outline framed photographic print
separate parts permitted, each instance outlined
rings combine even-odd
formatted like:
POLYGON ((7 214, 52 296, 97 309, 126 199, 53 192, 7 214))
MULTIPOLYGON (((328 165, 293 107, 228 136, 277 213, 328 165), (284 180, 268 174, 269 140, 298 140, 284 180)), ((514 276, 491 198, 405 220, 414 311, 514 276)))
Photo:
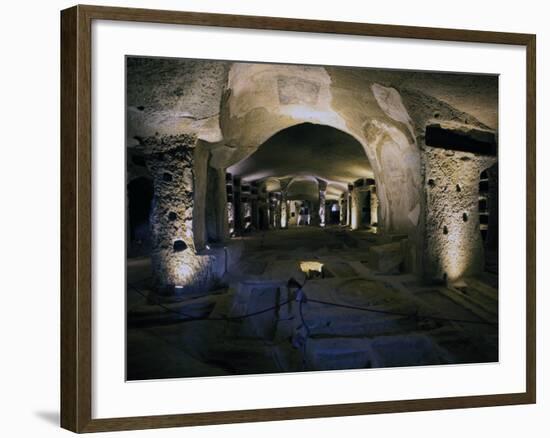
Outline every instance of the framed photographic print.
POLYGON ((535 403, 535 35, 522 34, 88 6, 76 6, 61 13, 62 207, 61 426, 76 432, 103 431, 535 403))

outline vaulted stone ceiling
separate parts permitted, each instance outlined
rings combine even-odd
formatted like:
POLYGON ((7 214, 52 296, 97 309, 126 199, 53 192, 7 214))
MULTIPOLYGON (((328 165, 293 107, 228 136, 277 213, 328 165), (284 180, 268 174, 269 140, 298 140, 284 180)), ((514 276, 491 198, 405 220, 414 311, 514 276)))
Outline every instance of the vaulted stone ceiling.
POLYGON ((319 196, 319 187, 316 178, 300 176, 293 179, 289 184, 287 191, 287 199, 292 200, 305 200, 314 201, 318 200, 319 196))
MULTIPOLYGON (((227 80, 228 71, 233 63, 226 61, 210 61, 168 58, 151 58, 129 57, 127 61, 127 122, 128 146, 138 145, 137 139, 157 134, 174 134, 190 131, 197 132, 201 138, 213 142, 221 140, 218 123, 222 93, 227 80)), ((470 114, 492 129, 498 129, 498 77, 493 75, 473 75, 458 74, 353 68, 337 67, 341 71, 347 70, 347 74, 382 84, 388 87, 416 90, 443 101, 463 112, 470 114)), ((325 67, 329 73, 335 73, 336 67, 325 67)))
MULTIPOLYGON (((396 87, 400 89, 407 89, 420 91, 444 102, 463 112, 470 114, 490 128, 496 130, 498 126, 498 76, 486 74, 443 73, 424 71, 363 69, 350 68, 345 70, 349 73, 367 77, 371 80, 389 87, 396 87)), ((328 66, 327 70, 331 72, 334 68, 328 66)))
POLYGON ((274 135, 255 152, 247 158, 228 169, 229 172, 245 181, 249 182, 270 177, 285 179, 301 176, 308 176, 311 181, 306 185, 307 179, 299 178, 294 178, 293 186, 293 196, 297 196, 301 189, 306 196, 302 199, 309 199, 313 191, 312 186, 317 184, 315 178, 319 178, 329 182, 328 195, 337 196, 351 183, 360 178, 372 177, 372 170, 362 146, 350 135, 331 127, 308 123, 304 123, 283 130, 274 135))
POLYGON ((410 74, 401 82, 400 87, 425 91, 432 96, 447 103, 456 108, 473 116, 493 130, 498 128, 498 76, 492 75, 455 75, 420 72, 410 74))

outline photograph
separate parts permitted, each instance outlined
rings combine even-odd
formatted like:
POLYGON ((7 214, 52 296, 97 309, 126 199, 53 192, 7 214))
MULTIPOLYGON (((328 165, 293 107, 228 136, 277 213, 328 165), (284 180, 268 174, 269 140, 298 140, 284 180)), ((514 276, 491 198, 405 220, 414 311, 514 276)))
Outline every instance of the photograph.
POLYGON ((202 377, 494 363, 499 361, 499 75, 331 65, 308 65, 127 55, 125 59, 126 167, 126 203, 126 307, 126 377, 128 381, 202 377))

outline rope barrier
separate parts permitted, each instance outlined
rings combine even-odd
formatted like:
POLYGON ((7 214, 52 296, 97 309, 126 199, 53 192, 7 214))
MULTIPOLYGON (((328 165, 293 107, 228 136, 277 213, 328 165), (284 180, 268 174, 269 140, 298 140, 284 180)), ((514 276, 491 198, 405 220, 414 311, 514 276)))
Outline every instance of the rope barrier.
MULTIPOLYGON (((297 287, 295 298, 291 298, 273 306, 251 313, 232 317, 228 316, 224 317, 196 317, 168 307, 158 300, 154 303, 167 311, 188 318, 180 322, 201 320, 222 321, 229 321, 240 320, 262 314, 273 310, 277 310, 293 301, 299 301, 298 309, 301 321, 306 331, 307 336, 309 336, 310 330, 306 323, 303 314, 303 305, 309 302, 329 306, 348 309, 408 318, 413 318, 417 320, 426 319, 437 321, 496 326, 499 324, 493 322, 481 320, 476 321, 456 318, 450 318, 432 315, 421 315, 417 313, 411 313, 390 311, 343 304, 308 298, 303 291, 305 284, 301 285, 293 277, 287 283, 289 287, 297 287)), ((129 286, 133 289, 140 295, 147 299, 151 298, 134 285, 129 283, 129 286)))
MULTIPOLYGON (((289 303, 294 300, 289 299, 283 302, 259 311, 253 312, 248 314, 235 316, 217 317, 196 317, 192 315, 187 314, 181 311, 170 308, 165 305, 157 300, 153 303, 156 305, 171 313, 188 318, 180 322, 193 321, 203 320, 218 321, 226 321, 239 320, 258 315, 274 310, 278 309, 289 303)), ((133 284, 128 283, 130 287, 140 295, 145 298, 150 300, 150 296, 148 296, 133 284)))
POLYGON ((475 324, 492 325, 497 326, 497 324, 489 321, 478 320, 478 321, 469 320, 452 318, 440 317, 432 315, 421 315, 417 313, 410 313, 387 311, 383 310, 366 308, 357 306, 348 305, 312 299, 308 299, 309 302, 343 308, 362 311, 376 313, 413 318, 418 319, 428 319, 449 322, 464 323, 475 324))

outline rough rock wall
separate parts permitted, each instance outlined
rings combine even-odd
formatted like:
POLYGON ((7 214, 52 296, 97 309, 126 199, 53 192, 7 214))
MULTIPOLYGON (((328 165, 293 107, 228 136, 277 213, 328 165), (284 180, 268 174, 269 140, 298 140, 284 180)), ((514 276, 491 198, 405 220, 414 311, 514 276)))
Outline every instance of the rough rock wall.
POLYGON ((372 120, 367 133, 367 140, 375 150, 374 166, 378 167, 377 191, 380 201, 380 208, 379 214, 381 227, 388 232, 400 232, 411 233, 418 225, 422 208, 421 197, 421 167, 419 150, 413 135, 412 121, 402 102, 400 94, 393 88, 383 86, 375 83, 371 88, 377 102, 383 111, 394 123, 389 124, 379 118, 372 120))
POLYGON ((343 192, 339 200, 340 218, 339 218, 341 226, 342 225, 347 225, 348 217, 348 205, 349 192, 343 192))
POLYGON ((177 135, 183 133, 195 133, 199 138, 212 142, 221 140, 218 119, 222 95, 230 63, 217 61, 200 60, 127 57, 127 123, 128 145, 135 144, 135 138, 145 138, 156 135, 177 135))
POLYGON ((280 227, 283 229, 289 228, 288 227, 290 211, 289 202, 287 199, 285 190, 281 194, 281 203, 280 207, 281 211, 280 216, 281 220, 280 227))
POLYGON ((361 218, 362 210, 363 206, 363 202, 364 192, 357 187, 354 187, 350 194, 351 211, 350 225, 352 230, 358 229, 362 227, 361 218))
POLYGON ((427 181, 426 192, 425 242, 424 275, 429 278, 453 281, 465 276, 482 272, 484 267, 484 256, 483 243, 480 231, 478 203, 479 191, 479 175, 489 163, 488 159, 479 158, 469 153, 426 147, 423 154, 427 181))
POLYGON ((298 201, 292 200, 293 201, 288 201, 289 203, 289 210, 290 214, 288 222, 289 226, 296 226, 298 223, 299 212, 300 208, 299 203, 298 201))
POLYGON ((346 122, 348 132, 361 140, 374 173, 380 207, 378 212, 380 228, 386 232, 414 234, 421 212, 422 204, 421 200, 420 153, 415 138, 411 118, 406 109, 399 93, 395 88, 379 84, 368 70, 328 68, 332 83, 333 106, 346 122))
POLYGON ((483 242, 480 234, 478 202, 480 173, 495 162, 496 158, 476 155, 468 152, 463 152, 426 146, 425 139, 426 126, 435 123, 444 123, 454 125, 456 129, 466 132, 473 127, 483 130, 490 130, 486 126, 470 115, 460 111, 441 101, 418 91, 404 89, 399 91, 406 107, 414 122, 415 134, 421 150, 423 190, 423 211, 416 239, 422 244, 417 248, 417 270, 427 279, 447 280, 452 281, 466 275, 472 275, 482 271, 484 266, 483 242))
POLYGON ((372 227, 373 226, 377 226, 378 222, 378 210, 379 202, 378 197, 376 191, 376 186, 371 186, 370 189, 371 193, 370 200, 371 222, 372 227))
POLYGON ((214 169, 208 166, 207 171, 207 178, 208 180, 205 201, 206 219, 206 228, 208 241, 220 243, 224 241, 228 236, 227 194, 226 189, 225 172, 221 169, 214 169))
POLYGON ((326 202, 327 184, 325 181, 318 179, 319 191, 319 208, 318 212, 319 218, 319 225, 324 228, 326 224, 326 202))
POLYGON ((210 287, 215 280, 212 270, 214 259, 210 256, 202 256, 197 254, 193 236, 194 150, 197 141, 196 137, 187 135, 150 137, 143 141, 147 166, 153 178, 154 195, 150 221, 152 234, 152 265, 156 290, 161 294, 183 293, 200 291, 210 287))
POLYGON ((201 140, 197 140, 194 149, 192 162, 193 170, 193 202, 193 233, 195 245, 197 250, 203 250, 207 244, 206 201, 208 186, 208 163, 210 155, 209 148, 207 144, 201 140))

